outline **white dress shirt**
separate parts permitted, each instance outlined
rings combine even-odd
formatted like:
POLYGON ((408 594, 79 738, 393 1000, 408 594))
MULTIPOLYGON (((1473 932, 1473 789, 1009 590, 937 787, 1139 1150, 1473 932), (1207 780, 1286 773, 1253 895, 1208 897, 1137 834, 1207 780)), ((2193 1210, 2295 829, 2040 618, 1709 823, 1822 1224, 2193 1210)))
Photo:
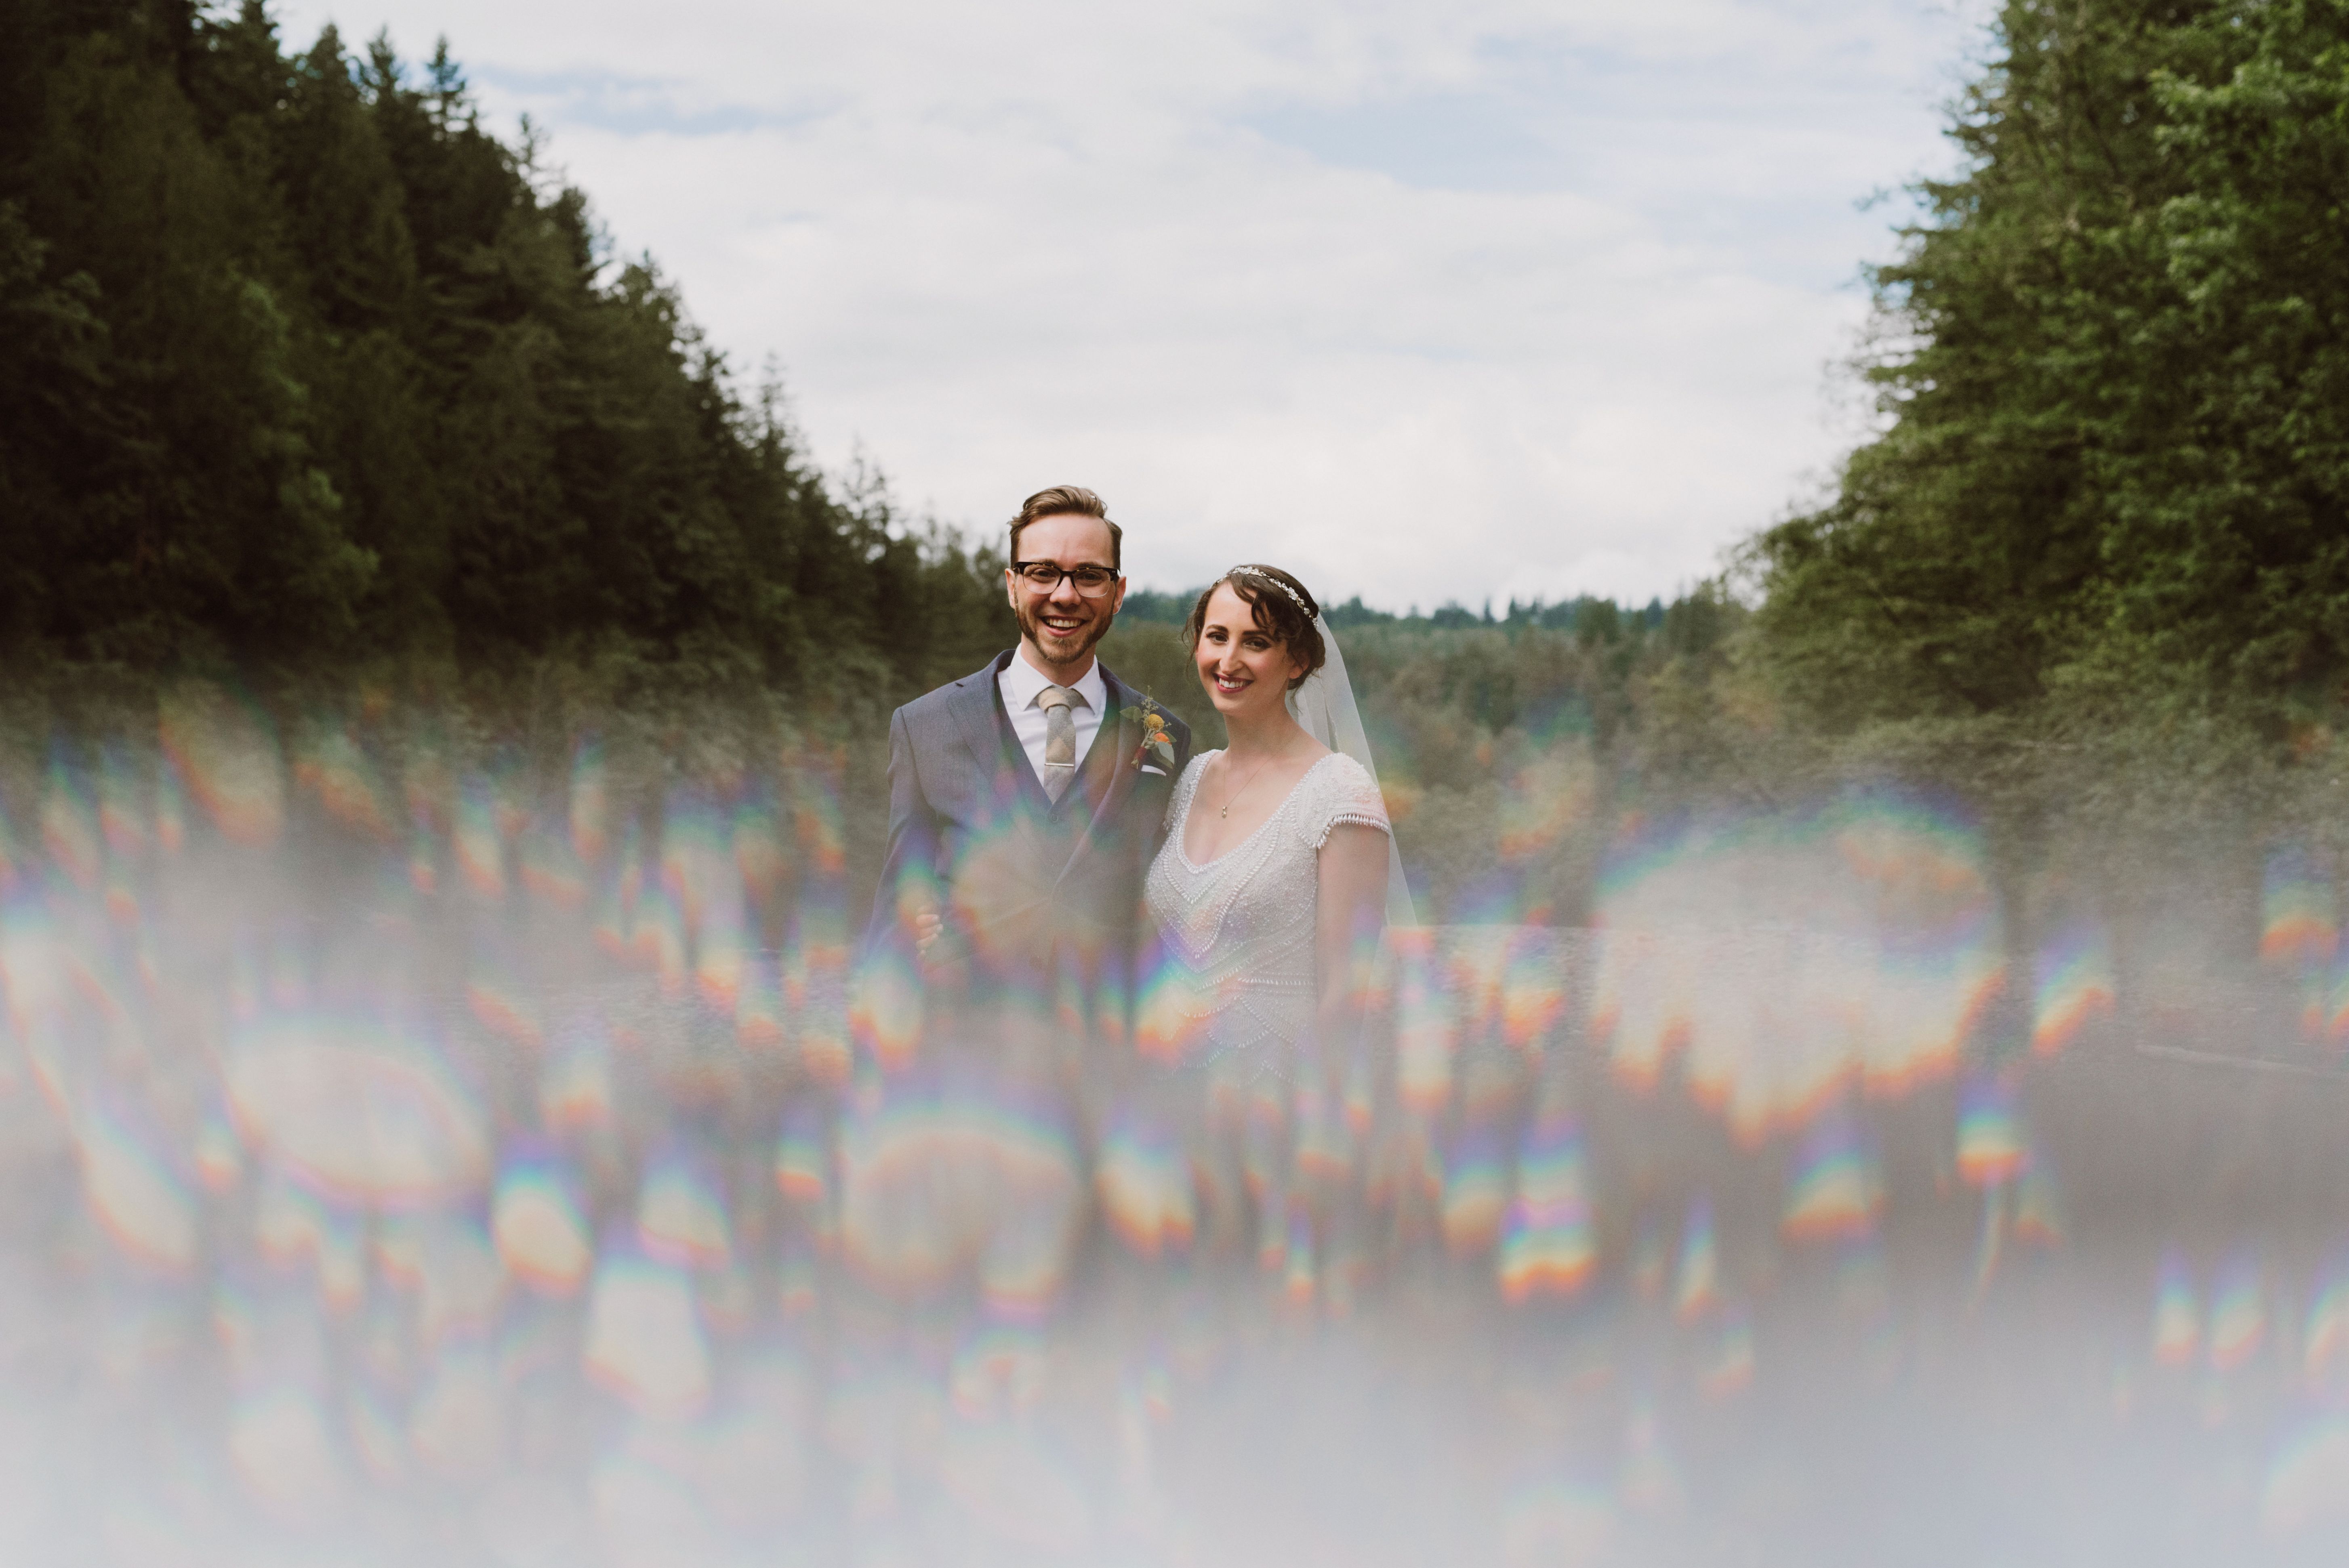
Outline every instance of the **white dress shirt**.
MULTIPOLYGON (((1047 686, 1057 684, 1029 662, 1022 651, 1016 651, 999 676, 999 687, 1008 716, 1040 782, 1045 778, 1048 715, 1036 702, 1047 686)), ((1082 706, 1071 706, 1077 768, 1081 773, 1104 717, 1108 696, 1097 658, 1071 687, 1082 698, 1082 706)))

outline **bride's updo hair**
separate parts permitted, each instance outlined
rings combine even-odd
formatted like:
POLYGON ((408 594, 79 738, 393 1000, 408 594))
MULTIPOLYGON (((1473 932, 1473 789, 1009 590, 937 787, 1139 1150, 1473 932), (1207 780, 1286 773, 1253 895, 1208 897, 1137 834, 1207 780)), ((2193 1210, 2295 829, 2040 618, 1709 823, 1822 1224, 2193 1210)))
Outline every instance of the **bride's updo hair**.
POLYGON ((1293 690, 1327 662, 1327 649, 1315 620, 1320 610, 1309 591, 1295 576, 1277 567, 1247 563, 1232 569, 1201 592, 1184 627, 1186 645, 1195 651, 1210 600, 1217 588, 1227 585, 1250 607, 1255 625, 1283 645, 1305 668, 1288 686, 1293 690))

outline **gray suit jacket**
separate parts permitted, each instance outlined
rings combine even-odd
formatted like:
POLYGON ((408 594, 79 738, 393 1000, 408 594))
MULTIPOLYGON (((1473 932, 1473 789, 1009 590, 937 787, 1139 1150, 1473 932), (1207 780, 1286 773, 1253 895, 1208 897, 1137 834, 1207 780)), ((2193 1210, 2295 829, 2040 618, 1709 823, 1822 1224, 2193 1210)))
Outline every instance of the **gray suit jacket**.
POLYGON ((1063 1007, 1074 989, 1088 1016, 1114 1028, 1127 1022, 1144 875, 1161 842, 1171 789, 1192 751, 1187 727, 1102 667, 1111 706, 1074 782, 1056 805, 1045 793, 1003 710, 997 678, 1014 654, 1007 652, 976 673, 935 690, 896 710, 891 727, 889 837, 883 875, 861 954, 862 983, 896 992, 896 1037, 879 1042, 885 1055, 910 1051, 916 1034, 936 1037, 948 1023, 963 1033, 1063 1007), (926 907, 941 912, 947 932, 925 962, 914 953, 915 915, 926 907), (1162 719, 1171 757, 1145 753, 1146 712, 1162 719))

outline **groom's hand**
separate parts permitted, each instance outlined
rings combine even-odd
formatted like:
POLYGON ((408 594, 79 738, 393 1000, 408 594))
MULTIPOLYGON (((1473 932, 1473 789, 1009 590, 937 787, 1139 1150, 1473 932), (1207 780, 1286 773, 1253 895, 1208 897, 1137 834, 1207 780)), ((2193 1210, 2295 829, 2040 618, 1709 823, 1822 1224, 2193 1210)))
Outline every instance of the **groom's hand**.
POLYGON ((916 954, 926 960, 943 932, 943 922, 936 910, 923 910, 916 915, 915 924, 916 954))

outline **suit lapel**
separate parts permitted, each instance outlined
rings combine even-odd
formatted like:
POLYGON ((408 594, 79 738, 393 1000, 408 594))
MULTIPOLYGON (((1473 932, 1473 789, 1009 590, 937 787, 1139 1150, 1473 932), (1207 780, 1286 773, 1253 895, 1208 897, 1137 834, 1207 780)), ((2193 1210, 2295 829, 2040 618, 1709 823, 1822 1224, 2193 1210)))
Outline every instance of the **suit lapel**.
POLYGON ((959 737, 980 779, 988 781, 988 793, 999 803, 1023 795, 1034 810, 1049 812, 1050 804, 1003 711, 998 676, 1015 653, 1001 655, 976 674, 957 683, 952 709, 959 737), (1003 788, 1007 776, 1010 781, 1009 790, 1003 788))
POLYGON ((958 733, 975 766, 983 777, 993 774, 1000 749, 999 733, 993 716, 997 699, 996 680, 1003 665, 1000 655, 974 675, 957 682, 951 707, 958 733))

